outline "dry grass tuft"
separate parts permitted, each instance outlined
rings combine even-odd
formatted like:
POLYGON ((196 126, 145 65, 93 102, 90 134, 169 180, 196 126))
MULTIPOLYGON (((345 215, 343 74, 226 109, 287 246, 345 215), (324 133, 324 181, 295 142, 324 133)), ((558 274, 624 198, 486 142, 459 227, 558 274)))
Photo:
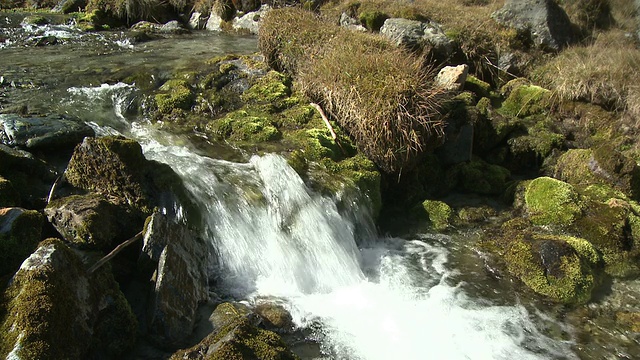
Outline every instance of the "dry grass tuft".
POLYGON ((281 9, 270 12, 263 20, 260 36, 260 47, 270 64, 278 69, 287 71, 295 75, 302 91, 308 96, 322 105, 352 137, 359 148, 386 173, 397 173, 412 166, 424 151, 440 143, 444 124, 439 119, 438 110, 442 91, 432 86, 432 74, 422 68, 422 60, 394 46, 385 39, 376 35, 353 32, 328 23, 309 12, 298 9, 281 9))
POLYGON ((627 112, 636 117, 640 116, 640 73, 636 71, 640 66, 640 51, 629 40, 623 32, 614 30, 600 34, 592 45, 568 48, 546 64, 535 71, 534 75, 541 84, 557 92, 561 99, 585 101, 600 105, 608 109, 627 112))

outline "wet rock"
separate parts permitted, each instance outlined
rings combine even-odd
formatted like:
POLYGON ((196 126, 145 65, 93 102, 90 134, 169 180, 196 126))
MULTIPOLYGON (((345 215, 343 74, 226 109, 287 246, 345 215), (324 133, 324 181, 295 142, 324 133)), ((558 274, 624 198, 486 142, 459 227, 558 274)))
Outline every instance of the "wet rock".
POLYGON ((294 327, 292 316, 282 305, 270 302, 259 303, 254 309, 254 312, 262 318, 262 325, 269 329, 281 333, 286 333, 292 331, 294 327))
POLYGON ((188 349, 177 352, 170 358, 174 360, 183 359, 252 359, 275 360, 299 359, 286 346, 278 334, 270 331, 258 328, 252 324, 244 312, 238 310, 239 308, 228 302, 218 305, 212 316, 216 318, 219 325, 215 327, 213 332, 198 344, 188 349))
POLYGON ((87 4, 87 0, 60 0, 56 6, 51 10, 54 12, 60 12, 66 14, 83 11, 87 4))
POLYGON ((388 38, 398 46, 402 46, 412 50, 419 50, 425 48, 426 45, 432 46, 437 59, 445 59, 453 53, 454 47, 454 42, 446 36, 440 25, 434 22, 423 22, 415 20, 410 20, 402 18, 390 18, 385 20, 383 25, 380 29, 380 34, 388 38))
POLYGON ((537 46, 545 50, 558 51, 567 45, 576 41, 576 37, 572 28, 569 18, 563 9, 553 0, 507 0, 502 8, 492 14, 492 18, 500 24, 514 29, 528 35, 537 46))
POLYGON ((208 299, 208 288, 206 272, 210 257, 208 248, 202 239, 197 238, 184 224, 173 221, 163 214, 156 212, 148 220, 144 235, 144 240, 139 266, 144 273, 153 272, 151 282, 153 287, 150 291, 149 302, 144 307, 147 314, 142 314, 149 332, 150 338, 160 346, 169 348, 180 345, 192 332, 195 325, 198 305, 208 299))
POLYGON ((537 293, 544 295, 556 302, 572 304, 583 304, 590 300, 592 291, 598 281, 594 276, 594 269, 598 267, 599 255, 590 243, 583 239, 564 236, 557 236, 525 233, 518 235, 510 241, 504 257, 510 272, 519 278, 530 288, 537 293))
POLYGON ((442 231, 447 229, 453 219, 453 212, 450 206, 444 202, 440 201, 432 200, 425 200, 422 204, 422 208, 427 215, 429 220, 434 228, 438 231, 442 231))
MULTIPOLYGON (((40 359, 73 359, 103 357, 117 357, 132 347, 136 336, 136 323, 130 308, 106 266, 91 275, 87 274, 79 258, 58 239, 48 239, 41 243, 37 250, 23 262, 3 296, 7 301, 7 315, 1 325, 3 336, 1 349, 11 353, 7 358, 40 359)), ((9 354, 2 353, 3 358, 9 354)))
POLYGON ((205 15, 199 12, 196 11, 192 13, 192 14, 189 21, 189 27, 194 30, 201 30, 205 29, 208 22, 208 17, 205 15))
POLYGON ((19 266, 35 249, 37 245, 41 240, 42 228, 44 220, 42 215, 38 211, 14 207, 8 208, 0 208, 0 276, 10 274, 17 270, 19 266))
POLYGON ((96 194, 74 195, 54 200, 44 209, 45 213, 49 221, 63 237, 67 241, 84 249, 101 250, 111 250, 116 244, 133 236, 140 228, 135 227, 137 218, 133 213, 134 211, 126 206, 112 204, 104 196, 96 194))
POLYGON ((59 115, 50 115, 42 117, 24 117, 14 114, 0 114, 0 140, 4 145, 24 147, 29 149, 56 148, 71 148, 82 141, 84 137, 90 136, 94 136, 94 131, 87 125, 78 119, 68 117, 59 115))
POLYGON ((141 21, 135 24, 131 28, 131 30, 134 31, 144 32, 152 34, 171 34, 175 35, 187 33, 190 31, 185 28, 176 20, 172 20, 164 24, 159 24, 146 21, 141 21))
POLYGON ((469 66, 465 64, 464 65, 454 66, 447 66, 440 70, 435 80, 437 85, 443 88, 448 91, 460 91, 463 87, 465 83, 466 79, 468 75, 469 66))
POLYGON ((222 31, 223 20, 217 13, 213 12, 212 12, 207 21, 205 26, 206 30, 220 32, 218 31, 222 31))
POLYGON ((44 207, 50 189, 57 176, 56 170, 43 161, 36 158, 29 152, 13 148, 0 144, 0 175, 11 182, 12 186, 19 195, 19 202, 22 206, 36 209, 44 207))
POLYGON ((30 15, 28 16, 27 16, 22 20, 21 25, 31 25, 40 26, 49 24, 50 21, 46 18, 42 16, 38 15, 30 15))
POLYGON ((447 172, 447 179, 461 191, 489 195, 500 195, 505 191, 507 183, 510 179, 511 175, 509 170, 498 165, 490 164, 478 158, 474 158, 473 160, 467 163, 461 163, 450 168, 447 172))

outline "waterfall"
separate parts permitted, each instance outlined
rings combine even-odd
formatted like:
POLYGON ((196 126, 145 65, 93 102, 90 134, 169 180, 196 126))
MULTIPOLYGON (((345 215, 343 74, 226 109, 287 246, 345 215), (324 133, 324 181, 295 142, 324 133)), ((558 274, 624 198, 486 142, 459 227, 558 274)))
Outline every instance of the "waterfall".
POLYGON ((143 123, 134 123, 126 132, 142 144, 146 157, 169 164, 182 178, 203 216, 203 234, 217 254, 217 262, 210 264, 209 272, 218 277, 218 289, 238 299, 249 300, 265 296, 281 298, 297 325, 310 329, 329 359, 372 360, 405 359, 575 359, 570 343, 551 339, 540 332, 532 321, 532 315, 521 305, 498 306, 472 298, 452 276, 457 270, 450 268, 448 251, 444 245, 452 239, 445 235, 425 235, 419 239, 373 238, 360 249, 356 244, 356 227, 352 220, 363 216, 345 216, 341 211, 360 212, 357 201, 348 202, 352 208, 339 211, 334 200, 313 192, 283 158, 277 155, 252 156, 248 163, 234 163, 199 155, 191 149, 187 141, 164 134, 143 123))

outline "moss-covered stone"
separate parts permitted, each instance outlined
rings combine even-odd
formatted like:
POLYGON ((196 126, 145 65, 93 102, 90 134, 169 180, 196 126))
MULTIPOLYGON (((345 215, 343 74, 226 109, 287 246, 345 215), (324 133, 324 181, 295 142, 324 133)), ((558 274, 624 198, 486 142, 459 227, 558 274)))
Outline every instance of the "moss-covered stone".
POLYGON ((45 17, 41 15, 29 15, 22 20, 22 24, 39 26, 49 24, 49 20, 45 17))
POLYGON ((212 316, 216 316, 221 319, 217 328, 208 336, 194 347, 176 352, 170 359, 175 360, 186 358, 192 359, 223 360, 251 360, 255 359, 264 360, 293 360, 299 358, 288 349, 280 337, 276 333, 253 326, 242 311, 229 303, 223 303, 217 307, 212 316))
POLYGON ((426 200, 422 203, 422 207, 427 214, 430 221, 432 225, 435 229, 439 231, 446 230, 450 225, 453 216, 453 212, 450 206, 444 202, 435 200, 426 200))
POLYGON ((544 118, 536 121, 534 117, 534 123, 526 124, 526 134, 513 137, 508 140, 509 150, 516 159, 539 158, 543 159, 551 154, 554 149, 560 149, 564 146, 565 136, 553 130, 550 125, 548 119, 544 118))
POLYGON ((362 25, 366 28, 371 31, 379 31, 387 18, 388 20, 389 16, 383 12, 377 11, 364 11, 359 14, 359 19, 362 25))
POLYGON ((195 100, 195 96, 189 84, 184 79, 172 79, 164 83, 160 88, 160 93, 155 95, 155 99, 158 109, 162 113, 170 113, 175 109, 189 110, 195 100))
POLYGON ((256 83, 243 93, 242 98, 245 102, 254 103, 266 104, 270 103, 274 104, 282 101, 291 95, 291 81, 289 77, 281 73, 271 70, 265 76, 260 78, 256 83))
POLYGON ((596 283, 590 262, 596 259, 597 252, 584 240, 561 236, 526 234, 513 239, 506 252, 504 258, 511 273, 519 278, 532 290, 557 302, 572 304, 583 304, 590 300, 592 291, 596 283), (574 244, 580 250, 576 250, 574 244))
POLYGON ((44 222, 44 218, 38 211, 19 208, 0 208, 0 276, 11 274, 17 270, 20 265, 36 248, 37 244, 41 241, 42 227, 44 222))
POLYGON ((7 303, 7 310, 1 324, 3 336, 0 346, 0 356, 5 357, 10 353, 14 356, 25 359, 77 359, 91 357, 90 351, 94 351, 102 356, 119 356, 134 344, 136 333, 136 323, 130 308, 107 267, 100 269, 92 276, 88 276, 79 258, 58 239, 48 239, 41 243, 37 250, 24 263, 3 295, 7 303), (64 340, 60 339, 60 334, 64 334, 64 340))
POLYGON ((483 81, 472 75, 470 75, 465 79, 464 89, 475 93, 478 98, 486 98, 489 100, 491 88, 490 84, 483 81))
POLYGON ((448 171, 448 177, 458 184, 458 188, 463 191, 491 195, 498 195, 503 193, 506 188, 507 181, 510 179, 510 171, 498 165, 489 164, 480 159, 475 159, 470 162, 457 165, 448 171))
POLYGON ((465 226, 469 226, 473 224, 487 221, 492 218, 497 216, 498 214, 496 210, 488 206, 468 206, 460 209, 456 211, 456 217, 455 219, 457 224, 465 226))
POLYGON ((249 112, 245 110, 239 110, 228 114, 223 118, 211 121, 206 126, 207 133, 213 137, 219 139, 227 139, 233 141, 241 141, 255 143, 277 140, 281 137, 281 133, 274 125, 272 117, 267 114, 257 112, 249 112))
POLYGON ((583 204, 579 194, 572 185, 549 177, 540 177, 530 182, 526 188, 525 193, 525 201, 526 209, 530 219, 534 224, 541 225, 570 225, 583 214, 583 204))
POLYGON ((8 180, 1 176, 0 177, 0 208, 7 207, 20 206, 20 196, 13 186, 13 184, 8 180))
MULTIPOLYGON (((505 115, 523 118, 529 116, 546 112, 551 105, 551 91, 535 85, 524 84, 520 83, 506 84, 505 86, 511 87, 509 95, 502 105, 502 107, 498 110, 505 115)), ((514 79, 513 81, 518 81, 518 79, 514 79)))
POLYGON ((631 331, 636 333, 640 333, 640 312, 636 311, 620 311, 616 313, 615 319, 616 323, 625 328, 631 331))

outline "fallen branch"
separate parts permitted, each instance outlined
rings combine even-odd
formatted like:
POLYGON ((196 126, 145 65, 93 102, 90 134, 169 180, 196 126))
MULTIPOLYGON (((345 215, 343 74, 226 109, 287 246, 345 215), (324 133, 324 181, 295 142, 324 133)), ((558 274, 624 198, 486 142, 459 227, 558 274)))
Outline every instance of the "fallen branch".
POLYGON ((61 176, 57 177, 52 186, 50 190, 49 194, 47 198, 47 203, 48 205, 51 201, 53 197, 55 191, 60 181, 62 181, 64 178, 64 172, 61 176))
POLYGON ((314 103, 310 103, 310 105, 316 109, 318 111, 322 118, 326 126, 330 132, 331 136, 335 143, 339 146, 343 153, 344 154, 346 155, 346 153, 339 142, 338 143, 337 135, 323 110, 318 104, 314 103))
POLYGON ((144 231, 141 231, 135 235, 131 238, 122 243, 115 248, 108 254, 95 263, 90 269, 89 267, 88 273, 91 274, 115 256, 126 247, 130 245, 142 237, 144 231))

